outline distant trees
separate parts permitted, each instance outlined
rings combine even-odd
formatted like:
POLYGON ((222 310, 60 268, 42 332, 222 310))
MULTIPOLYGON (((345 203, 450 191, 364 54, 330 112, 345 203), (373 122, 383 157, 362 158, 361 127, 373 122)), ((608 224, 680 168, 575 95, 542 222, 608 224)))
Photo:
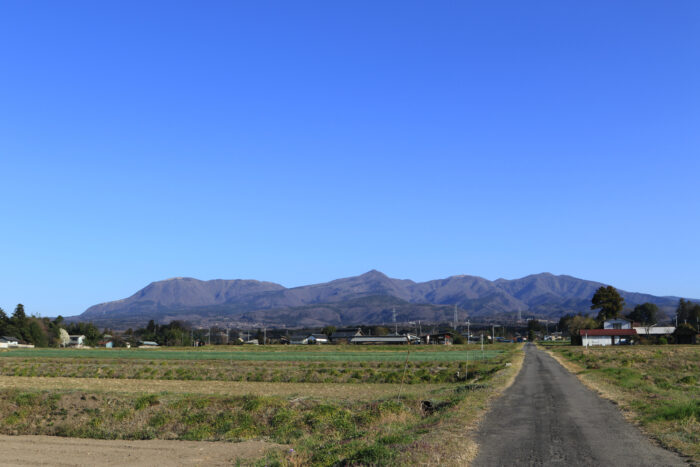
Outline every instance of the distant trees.
POLYGON ((597 290, 592 298, 591 310, 599 309, 598 317, 597 318, 599 322, 618 317, 624 306, 624 299, 619 294, 615 288, 611 286, 601 286, 597 290))
POLYGON ((30 344, 40 347, 54 346, 58 345, 59 330, 63 319, 60 317, 53 321, 48 318, 42 318, 35 316, 27 316, 23 305, 18 303, 11 317, 8 317, 4 310, 0 309, 0 335, 13 337, 30 344))
POLYGON ((537 333, 539 333, 543 328, 543 327, 539 321, 534 319, 532 320, 528 320, 527 327, 528 325, 528 341, 534 341, 536 338, 537 333))
POLYGON ((99 330, 93 323, 78 322, 67 324, 67 332, 71 335, 85 335, 85 345, 92 346, 96 346, 102 336, 99 330))
POLYGON ((323 328, 322 333, 329 337, 336 332, 336 327, 331 325, 323 328))
POLYGON ((638 322, 644 325, 651 325, 657 323, 657 317, 659 309, 657 305, 648 302, 636 306, 633 311, 629 313, 626 317, 634 322, 638 322))
POLYGON ((61 328, 59 330, 58 343, 61 347, 65 347, 69 344, 70 340, 70 337, 68 333, 65 329, 61 328))
POLYGON ((565 333, 570 335, 572 344, 581 343, 580 330, 583 329, 595 329, 598 324, 595 319, 581 314, 575 315, 567 315, 561 318, 559 322, 559 328, 565 333))
POLYGON ((676 316, 678 324, 682 324, 687 323, 697 330, 700 331, 699 321, 700 323, 700 304, 695 303, 681 298, 676 311, 676 316))

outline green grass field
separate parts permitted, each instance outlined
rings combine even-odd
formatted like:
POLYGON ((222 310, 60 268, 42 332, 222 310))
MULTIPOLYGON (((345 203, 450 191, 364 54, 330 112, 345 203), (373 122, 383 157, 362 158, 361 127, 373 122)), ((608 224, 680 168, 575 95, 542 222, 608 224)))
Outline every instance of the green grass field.
POLYGON ((521 345, 491 345, 483 352, 476 346, 357 347, 353 346, 275 346, 192 349, 19 349, 0 353, 0 434, 37 434, 105 439, 157 439, 221 441, 261 440, 293 446, 291 452, 274 451, 259 460, 258 465, 404 465, 408 462, 426 464, 465 465, 476 450, 467 435, 485 409, 489 400, 514 376, 522 359, 521 345), (468 374, 464 374, 468 354, 468 374))
POLYGON ((57 358, 130 359, 165 360, 217 360, 315 362, 330 361, 347 362, 396 362, 408 360, 412 362, 448 362, 489 359, 496 357, 503 350, 492 350, 462 349, 438 350, 410 347, 380 347, 369 350, 358 350, 354 346, 352 351, 342 347, 326 347, 300 350, 296 347, 282 346, 269 346, 250 351, 248 346, 243 350, 221 350, 213 351, 203 350, 129 349, 14 349, 0 353, 0 357, 57 358))

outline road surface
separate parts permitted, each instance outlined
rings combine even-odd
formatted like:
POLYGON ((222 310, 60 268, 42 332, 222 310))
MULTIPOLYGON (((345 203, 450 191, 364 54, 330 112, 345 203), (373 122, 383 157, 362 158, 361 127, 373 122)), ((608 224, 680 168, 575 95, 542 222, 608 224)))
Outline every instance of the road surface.
POLYGON ((525 348, 526 353, 522 368, 513 385, 497 401, 480 426, 477 436, 479 452, 473 466, 602 466, 606 465, 623 466, 688 466, 678 455, 654 445, 635 427, 625 421, 616 406, 609 401, 603 399, 587 388, 572 374, 545 352, 528 343, 525 348))

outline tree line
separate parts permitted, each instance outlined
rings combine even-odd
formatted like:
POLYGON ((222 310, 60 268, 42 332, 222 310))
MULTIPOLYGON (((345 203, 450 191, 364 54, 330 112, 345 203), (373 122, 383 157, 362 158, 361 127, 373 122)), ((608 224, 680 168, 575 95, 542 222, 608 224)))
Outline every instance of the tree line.
MULTIPOLYGON (((601 327, 604 321, 621 317, 625 303, 624 299, 613 286, 601 286, 595 293, 591 301, 591 310, 598 310, 598 316, 594 318, 584 313, 570 314, 560 317, 559 328, 568 333, 573 338, 578 338, 580 329, 593 329, 601 327)), ((681 298, 676 310, 677 334, 688 335, 700 332, 700 304, 681 298)), ((643 326, 650 326, 658 323, 659 315, 658 305, 648 302, 636 306, 628 313, 624 317, 643 326)))

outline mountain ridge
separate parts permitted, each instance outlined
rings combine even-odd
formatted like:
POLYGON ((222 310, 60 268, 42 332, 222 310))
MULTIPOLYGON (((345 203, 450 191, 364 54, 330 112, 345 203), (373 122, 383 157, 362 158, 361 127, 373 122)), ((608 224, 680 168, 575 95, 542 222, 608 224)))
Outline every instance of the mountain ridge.
MULTIPOLYGON (((129 297, 92 306, 70 320, 92 321, 103 325, 120 326, 127 322, 137 327, 152 319, 161 321, 181 319, 196 323, 227 323, 235 325, 267 325, 271 326, 373 324, 386 321, 391 308, 397 308, 398 321, 426 320, 435 322, 452 320, 452 309, 457 306, 462 317, 486 319, 521 316, 555 319, 566 313, 590 312, 590 300, 597 288, 606 284, 565 275, 546 273, 533 274, 517 279, 497 279, 493 281, 478 276, 458 275, 422 282, 392 278, 374 269, 360 275, 337 279, 327 282, 287 288, 277 283, 247 279, 218 279, 203 281, 189 277, 178 277, 152 282, 129 297)), ((629 308, 647 301, 659 305, 663 316, 670 317, 680 297, 654 295, 619 290, 629 308)))

